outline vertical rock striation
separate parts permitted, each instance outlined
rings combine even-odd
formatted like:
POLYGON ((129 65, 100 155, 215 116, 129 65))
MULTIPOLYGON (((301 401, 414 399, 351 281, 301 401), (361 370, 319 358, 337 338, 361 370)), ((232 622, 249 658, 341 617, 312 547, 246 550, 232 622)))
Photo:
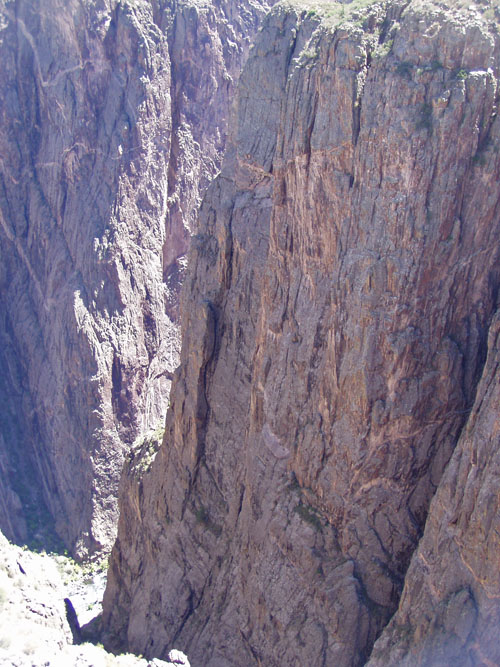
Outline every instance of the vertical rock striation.
POLYGON ((171 15, 169 33, 172 79, 171 87, 172 115, 172 145, 169 167, 169 204, 166 222, 167 235, 170 242, 164 245, 163 267, 168 296, 167 311, 177 319, 179 306, 179 290, 185 270, 189 235, 193 231, 202 196, 211 180, 218 173, 226 143, 229 113, 241 67, 247 56, 251 41, 257 30, 264 13, 276 0, 216 0, 218 1, 164 3, 164 10, 171 15))
POLYGON ((224 2, 200 3, 63 0, 4 2, 0 3, 1 108, 0 113, 0 395, 3 405, 0 423, 0 526, 10 538, 32 538, 41 525, 53 522, 60 537, 78 556, 110 545, 115 536, 117 516, 116 494, 125 449, 142 433, 164 417, 172 373, 178 361, 177 295, 193 210, 210 177, 217 171, 225 144, 227 112, 239 68, 266 3, 237 2, 230 13, 224 2))
POLYGON ((358 665, 366 662, 374 642, 397 608, 408 566, 422 534, 430 504, 461 433, 467 432, 487 351, 487 335, 496 310, 499 279, 499 122, 496 114, 499 55, 498 32, 475 9, 445 9, 425 2, 390 2, 363 8, 328 4, 311 9, 281 4, 269 14, 241 77, 231 138, 221 175, 211 184, 202 206, 183 298, 181 365, 174 380, 163 445, 142 478, 130 474, 123 484, 118 538, 113 552, 104 606, 104 623, 109 641, 161 658, 173 642, 188 653, 194 665, 358 665))
POLYGON ((376 644, 369 665, 384 667, 388 665, 408 666, 456 664, 462 666, 495 665, 500 663, 500 650, 498 642, 498 629, 500 620, 499 541, 500 537, 499 476, 499 384, 500 324, 497 312, 489 330, 488 355, 474 405, 455 451, 432 501, 423 537, 410 565, 398 611, 376 644))
MULTIPOLYGON (((135 9, 125 4, 106 4, 20 2, 3 4, 1 89, 5 91, 1 130, 2 158, 1 234, 2 238, 2 324, 4 381, 8 407, 5 445, 16 492, 36 503, 40 492, 60 536, 78 555, 110 543, 114 532, 116 486, 123 458, 123 447, 134 438, 137 430, 160 418, 167 391, 165 372, 176 363, 169 355, 176 335, 164 313, 161 262, 168 183, 167 174, 171 123, 169 91, 170 75, 167 41, 154 24, 151 9, 143 2, 135 9)), ((28 507, 27 518, 31 521, 36 510, 28 507)))

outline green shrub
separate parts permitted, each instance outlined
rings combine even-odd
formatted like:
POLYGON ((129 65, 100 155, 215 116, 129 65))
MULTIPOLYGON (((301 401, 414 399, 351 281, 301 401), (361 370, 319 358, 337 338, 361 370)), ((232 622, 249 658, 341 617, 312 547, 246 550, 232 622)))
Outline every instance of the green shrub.
POLYGON ((207 509, 202 505, 195 511, 195 516, 198 523, 204 526, 217 537, 219 537, 222 531, 222 528, 211 520, 207 509))
POLYGON ((318 514, 316 510, 312 507, 308 505, 304 505, 301 501, 295 508, 295 512, 299 515, 299 517, 311 525, 316 529, 314 530, 322 531, 322 525, 318 514))
POLYGON ((209 516, 208 512, 205 507, 202 505, 196 510, 195 515, 196 519, 198 523, 203 523, 201 524, 207 525, 209 521, 209 516))

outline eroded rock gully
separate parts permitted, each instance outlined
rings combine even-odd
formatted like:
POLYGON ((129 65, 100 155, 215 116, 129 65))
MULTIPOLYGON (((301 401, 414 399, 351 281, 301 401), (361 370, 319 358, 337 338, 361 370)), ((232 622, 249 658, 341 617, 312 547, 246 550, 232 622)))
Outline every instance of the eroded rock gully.
POLYGON ((200 2, 101 0, 1 0, 0 5, 0 190, 0 400, 3 406, 0 421, 0 526, 9 538, 44 540, 40 531, 52 524, 67 546, 78 556, 110 546, 116 533, 117 512, 116 497, 124 453, 137 435, 164 419, 172 373, 178 361, 178 291, 183 275, 188 237, 194 211, 207 184, 219 167, 227 132, 227 116, 239 70, 267 3, 256 0, 200 2))
POLYGON ((231 138, 221 173, 210 186, 202 207, 183 296, 181 364, 173 383, 163 445, 143 476, 130 473, 123 483, 118 538, 112 554, 103 618, 108 641, 150 655, 163 655, 172 642, 188 654, 193 665, 360 665, 368 660, 374 643, 396 610, 406 581, 400 609, 376 646, 372 664, 439 664, 428 657, 448 638, 457 664, 498 664, 500 653, 493 641, 482 647, 478 627, 491 640, 498 625, 498 494, 497 295, 499 280, 500 123, 496 114, 499 49, 497 28, 476 9, 391 1, 357 11, 356 3, 305 10, 298 4, 277 6, 266 20, 240 79, 231 138))

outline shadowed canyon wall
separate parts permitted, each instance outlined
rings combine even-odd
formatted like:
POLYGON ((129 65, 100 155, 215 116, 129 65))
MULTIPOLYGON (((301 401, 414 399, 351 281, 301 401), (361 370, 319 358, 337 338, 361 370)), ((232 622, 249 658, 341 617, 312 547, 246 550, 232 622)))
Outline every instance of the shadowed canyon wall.
POLYGON ((497 305, 499 278, 500 126, 496 111, 500 47, 493 13, 421 2, 387 2, 364 8, 328 4, 307 10, 300 5, 278 5, 267 18, 241 76, 231 136, 221 174, 212 182, 202 205, 183 293, 181 364, 174 379, 163 444, 153 461, 132 460, 123 482, 118 538, 112 554, 103 618, 108 643, 161 657, 174 642, 197 665, 361 665, 367 662, 374 644, 401 603, 400 609, 376 645, 372 664, 431 664, 439 649, 463 665, 479 664, 481 652, 495 665, 500 655, 493 641, 498 594, 498 476, 497 305), (478 632, 480 624, 488 641, 482 646, 478 632))
POLYGON ((44 541, 50 524, 77 556, 111 545, 116 531, 117 514, 116 495, 124 453, 137 436, 164 419, 172 373, 179 361, 178 292, 183 276, 188 239, 194 213, 207 183, 218 170, 226 139, 228 111, 241 64, 265 7, 265 2, 187 2, 91 0, 3 0, 0 4, 0 348, 0 527, 10 539, 44 541))

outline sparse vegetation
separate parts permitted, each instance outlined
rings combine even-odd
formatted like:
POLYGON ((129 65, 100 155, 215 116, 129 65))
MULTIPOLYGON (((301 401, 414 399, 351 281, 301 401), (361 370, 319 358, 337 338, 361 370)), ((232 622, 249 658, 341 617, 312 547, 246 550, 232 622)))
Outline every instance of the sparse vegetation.
POLYGON ((205 527, 217 537, 219 537, 222 531, 222 528, 211 520, 207 509, 201 504, 200 506, 195 512, 196 521, 201 524, 205 527))
POLYGON ((375 51, 375 57, 379 57, 379 58, 387 56, 390 52, 392 48, 394 40, 390 39, 385 41, 378 45, 375 51))
POLYGON ((397 64, 396 71, 400 76, 403 76, 407 78, 411 78, 411 72, 414 66, 411 62, 407 61, 403 61, 397 64))
POLYGON ((296 475, 292 472, 291 480, 287 487, 286 487, 288 491, 292 492, 301 490, 301 487, 297 479, 296 475))
POLYGON ((319 54, 319 52, 317 49, 310 47, 301 52, 299 60, 303 61, 306 60, 313 60, 317 58, 319 54))
MULTIPOLYGON (((336 28, 341 25, 351 25, 362 26, 369 14, 372 6, 378 6, 377 0, 353 0, 350 3, 330 2, 330 0, 317 0, 309 5, 306 16, 311 18, 317 16, 322 19, 324 25, 331 28, 336 28)), ((298 9, 304 9, 303 3, 296 3, 292 1, 291 4, 295 5, 298 9)))
POLYGON ((478 150, 472 159, 473 164, 481 166, 485 166, 487 161, 485 153, 482 151, 478 150))
POLYGON ((207 524, 209 520, 209 517, 208 512, 205 507, 202 505, 196 510, 195 515, 196 519, 198 523, 207 524))
POLYGON ((322 526, 320 518, 316 510, 312 506, 303 504, 301 501, 295 508, 295 512, 299 515, 299 517, 308 523, 316 529, 314 530, 322 531, 322 526))
POLYGON ((137 477, 140 478, 151 469, 152 464, 162 443, 165 430, 164 422, 162 419, 154 430, 146 434, 139 437, 132 446, 129 456, 130 472, 137 477))
POLYGON ((108 557, 104 556, 95 560, 80 564, 68 556, 63 556, 56 554, 48 554, 55 559, 57 567, 65 585, 80 580, 86 585, 92 584, 94 576, 107 570, 108 564, 108 557))

